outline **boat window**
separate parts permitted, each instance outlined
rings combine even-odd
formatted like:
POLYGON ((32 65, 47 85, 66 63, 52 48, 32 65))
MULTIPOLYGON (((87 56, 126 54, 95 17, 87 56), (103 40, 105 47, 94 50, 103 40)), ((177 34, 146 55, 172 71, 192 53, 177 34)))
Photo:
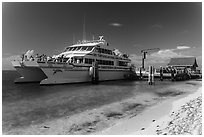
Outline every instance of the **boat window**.
POLYGON ((73 47, 69 50, 71 51, 75 51, 77 47, 73 47))
POLYGON ((72 51, 73 47, 70 47, 68 51, 72 51))
POLYGON ((105 55, 106 53, 106 49, 103 49, 102 53, 103 52, 105 55))
POLYGON ((78 50, 79 50, 83 47, 80 46, 75 49, 78 50))
POLYGON ((85 50, 90 51, 93 49, 93 46, 90 46, 85 50))
POLYGON ((114 65, 114 62, 113 61, 103 60, 97 60, 99 65, 114 65))
POLYGON ((99 48, 97 48, 98 52, 101 53, 112 55, 113 55, 112 51, 107 49, 99 48))
POLYGON ((119 66, 127 66, 127 62, 119 61, 119 66))
POLYGON ((99 52, 99 48, 96 47, 95 50, 95 52, 99 52))
POLYGON ((101 49, 102 53, 106 52, 104 50, 104 49, 101 49))
POLYGON ((108 65, 112 65, 110 60, 109 62, 108 60, 108 65))
POLYGON ((112 51, 110 50, 108 50, 108 54, 112 55, 112 51))
POLYGON ((101 53, 101 48, 100 49, 99 47, 98 52, 101 53))
POLYGON ((74 46, 73 51, 76 51, 77 47, 75 47, 74 46))
POLYGON ((91 59, 85 58, 85 63, 88 64, 93 64, 91 63, 95 60, 93 59, 91 59))
POLYGON ((98 64, 102 64, 102 60, 100 60, 99 59, 98 64))
POLYGON ((106 48, 105 50, 105 54, 108 54, 108 50, 106 48))
POLYGON ((70 47, 67 47, 64 52, 69 51, 70 47))
POLYGON ((109 50, 106 50, 106 54, 110 54, 109 50))
POLYGON ((81 50, 82 50, 82 51, 87 49, 87 46, 83 46, 81 50))

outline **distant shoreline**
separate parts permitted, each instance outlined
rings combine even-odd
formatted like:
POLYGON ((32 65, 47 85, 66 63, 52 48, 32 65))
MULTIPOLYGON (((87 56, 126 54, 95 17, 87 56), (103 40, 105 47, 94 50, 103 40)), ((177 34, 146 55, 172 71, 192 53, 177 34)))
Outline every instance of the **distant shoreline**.
POLYGON ((1 70, 4 71, 17 71, 15 70, 1 70))

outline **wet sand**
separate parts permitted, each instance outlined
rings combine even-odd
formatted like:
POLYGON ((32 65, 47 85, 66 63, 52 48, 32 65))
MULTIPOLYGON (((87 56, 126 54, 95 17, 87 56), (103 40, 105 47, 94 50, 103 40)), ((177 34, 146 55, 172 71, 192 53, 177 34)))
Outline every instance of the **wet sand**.
MULTIPOLYGON (((198 88, 200 89, 195 90, 196 92, 187 96, 186 95, 182 95, 177 97, 171 98, 161 102, 156 105, 151 107, 136 117, 134 118, 123 121, 112 127, 101 132, 101 134, 112 135, 126 134, 135 135, 190 135, 201 135, 202 133, 202 111, 201 113, 202 96, 201 98, 202 87, 198 88)), ((190 83, 187 84, 195 84, 194 82, 190 83)))
MULTIPOLYGON (((196 91, 196 92, 178 100, 175 100, 171 103, 170 104, 170 109, 168 108, 170 111, 158 119, 157 119, 153 122, 154 121, 150 122, 149 120, 147 128, 146 127, 142 130, 137 130, 137 132, 134 132, 130 134, 143 135, 202 135, 202 97, 201 93, 202 91, 202 87, 196 91)), ((167 106, 169 106, 169 105, 165 105, 168 103, 162 103, 162 105, 158 107, 162 110, 162 107, 167 106)), ((165 101, 168 102, 170 101, 165 101)))
POLYGON ((168 86, 157 91, 157 95, 148 93, 143 94, 139 96, 136 96, 103 106, 95 109, 89 110, 73 115, 69 116, 65 115, 64 117, 46 121, 40 124, 31 124, 30 126, 22 128, 16 128, 3 134, 25 134, 29 135, 36 134, 34 135, 41 134, 73 134, 119 134, 140 134, 136 132, 139 130, 144 130, 150 126, 150 123, 158 121, 162 117, 166 115, 170 112, 171 108, 171 102, 180 98, 183 98, 190 94, 194 93, 201 85, 201 81, 190 81, 180 82, 176 85, 168 86))

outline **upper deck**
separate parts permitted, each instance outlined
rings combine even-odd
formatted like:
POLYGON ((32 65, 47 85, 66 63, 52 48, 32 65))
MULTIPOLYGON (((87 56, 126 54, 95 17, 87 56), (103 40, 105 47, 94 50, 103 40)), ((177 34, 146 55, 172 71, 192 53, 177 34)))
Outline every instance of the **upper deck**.
POLYGON ((96 55, 101 58, 122 59, 121 60, 131 61, 130 60, 127 54, 124 54, 117 49, 111 49, 111 48, 108 43, 104 40, 102 36, 101 36, 99 40, 87 41, 78 42, 77 44, 72 45, 68 47, 66 47, 65 51, 58 55, 57 56, 57 57, 61 57, 61 56, 65 57, 82 56, 89 55, 89 56, 93 55, 94 56, 96 55))

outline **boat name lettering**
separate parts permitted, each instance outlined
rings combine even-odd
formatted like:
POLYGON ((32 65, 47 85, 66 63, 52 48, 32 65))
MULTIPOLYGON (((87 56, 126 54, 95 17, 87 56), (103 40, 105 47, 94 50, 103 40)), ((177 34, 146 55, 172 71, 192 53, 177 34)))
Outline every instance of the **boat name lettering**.
POLYGON ((53 69, 53 75, 57 73, 58 72, 62 72, 62 70, 60 69, 53 69))

